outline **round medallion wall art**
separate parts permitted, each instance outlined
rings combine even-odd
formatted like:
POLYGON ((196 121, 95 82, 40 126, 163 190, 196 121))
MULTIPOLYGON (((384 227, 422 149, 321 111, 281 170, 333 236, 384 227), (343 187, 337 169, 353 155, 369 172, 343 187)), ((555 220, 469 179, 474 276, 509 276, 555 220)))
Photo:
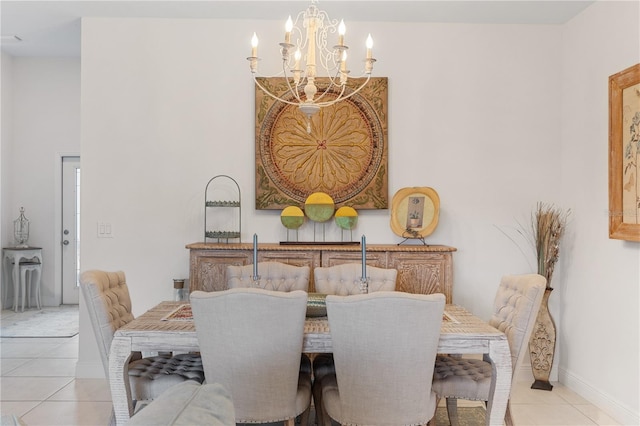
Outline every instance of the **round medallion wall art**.
MULTIPOLYGON (((256 114, 255 118, 256 144, 256 209, 281 209, 293 205, 303 205, 311 193, 327 193, 338 207, 347 205, 356 209, 388 209, 387 124, 387 78, 371 78, 368 84, 359 92, 348 99, 322 109, 309 120, 297 107, 273 99, 256 86, 256 114)), ((287 98, 288 87, 284 78, 262 78, 259 82, 269 89, 287 98)), ((327 90, 322 78, 316 81, 326 100, 337 97, 337 93, 327 90)))

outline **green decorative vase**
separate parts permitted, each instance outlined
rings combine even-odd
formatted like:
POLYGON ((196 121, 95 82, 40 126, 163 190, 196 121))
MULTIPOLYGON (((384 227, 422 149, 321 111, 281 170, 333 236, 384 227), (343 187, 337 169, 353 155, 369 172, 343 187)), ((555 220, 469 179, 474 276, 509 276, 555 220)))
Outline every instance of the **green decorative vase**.
POLYGON ((549 297, 553 289, 549 287, 545 291, 533 330, 529 342, 529 348, 533 375, 535 380, 530 388, 551 391, 553 387, 550 383, 549 379, 553 363, 556 340, 556 330, 554 321, 550 314, 548 307, 548 303, 549 297))

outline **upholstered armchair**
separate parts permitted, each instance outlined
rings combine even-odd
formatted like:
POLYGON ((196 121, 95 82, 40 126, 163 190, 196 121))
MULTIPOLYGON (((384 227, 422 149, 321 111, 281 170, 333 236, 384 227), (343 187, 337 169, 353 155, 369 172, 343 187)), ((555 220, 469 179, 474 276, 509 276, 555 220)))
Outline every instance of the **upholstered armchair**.
MULTIPOLYGON (((314 268, 314 282, 315 288, 318 293, 343 296, 361 294, 362 263, 349 263, 326 267, 320 267, 314 268)), ((395 291, 398 270, 367 266, 368 286, 368 292, 385 291, 395 291)), ((313 358, 313 369, 315 381, 319 384, 313 386, 313 398, 316 406, 321 406, 322 394, 319 387, 320 380, 324 375, 336 373, 332 354, 319 354, 313 358)), ((321 411, 316 410, 316 416, 320 425, 323 420, 321 411)))
POLYGON ((426 425, 433 416, 436 408, 436 395, 431 388, 431 384, 446 296, 442 294, 428 295, 381 291, 367 294, 348 296, 327 296, 326 303, 334 353, 335 372, 326 374, 315 383, 322 393, 321 406, 316 405, 316 412, 322 410, 323 425, 331 425, 333 420, 341 424, 374 425, 426 425))
POLYGON ((207 383, 219 383, 231 392, 237 423, 267 423, 283 421, 288 425, 293 426, 296 417, 303 414, 303 419, 308 419, 311 399, 311 375, 300 370, 300 357, 303 340, 307 295, 304 291, 281 292, 254 288, 236 288, 223 291, 211 292, 193 291, 190 299, 207 383))
MULTIPOLYGON (((239 266, 231 265, 227 266, 227 286, 229 289, 236 288, 260 288, 273 291, 289 292, 296 290, 301 290, 307 292, 309 287, 310 267, 306 266, 299 266, 291 265, 279 262, 258 262, 258 274, 260 278, 256 284, 253 279, 253 264, 239 266)), ((306 355, 302 353, 300 364, 301 374, 311 374, 312 367, 310 358, 306 355)))
MULTIPOLYGON (((343 296, 361 293, 360 286, 361 286, 362 266, 360 263, 349 263, 327 267, 320 267, 314 268, 314 283, 316 292, 319 293, 337 295, 343 296)), ((368 292, 381 291, 394 291, 396 286, 397 273, 397 269, 388 269, 370 266, 367 266, 368 288, 368 292)))
MULTIPOLYGON (((489 322, 494 327, 506 334, 511 354, 512 368, 514 373, 512 377, 512 386, 515 381, 515 377, 525 352, 537 315, 546 286, 546 280, 543 276, 536 274, 526 274, 524 275, 509 275, 502 277, 494 300, 493 313, 489 322)), ((489 401, 492 377, 492 365, 486 360, 463 358, 456 356, 439 355, 436 361, 434 376, 433 387, 439 398, 446 398, 448 416, 452 426, 458 426, 457 399, 489 401)), ((509 401, 504 421, 508 426, 513 424, 509 401)))
MULTIPOLYGON (((96 270, 82 272, 80 280, 80 287, 85 300, 105 372, 105 376, 109 378, 109 354, 112 340, 117 329, 133 320, 132 306, 124 271, 110 272, 96 270)), ((190 380, 200 383, 204 381, 204 373, 200 356, 194 354, 166 355, 143 358, 140 353, 133 353, 128 367, 128 371, 133 401, 151 400, 158 396, 172 386, 190 380)))
POLYGON ((291 265, 279 262, 258 262, 258 274, 260 278, 257 284, 253 281, 253 264, 239 266, 231 265, 227 266, 227 284, 228 288, 248 288, 252 287, 261 288, 268 290, 290 292, 288 291, 299 290, 308 291, 310 272, 309 266, 299 266, 291 265))

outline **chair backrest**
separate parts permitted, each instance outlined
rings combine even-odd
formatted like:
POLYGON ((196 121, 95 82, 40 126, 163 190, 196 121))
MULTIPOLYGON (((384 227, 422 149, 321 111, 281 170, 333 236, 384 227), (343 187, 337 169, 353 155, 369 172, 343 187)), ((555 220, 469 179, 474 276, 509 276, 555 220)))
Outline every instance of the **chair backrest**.
POLYGON ((339 421, 344 424, 426 424, 435 412, 436 398, 431 389, 432 378, 446 297, 442 294, 423 295, 392 291, 382 291, 362 295, 342 296, 329 295, 326 299, 328 319, 332 337, 333 351, 342 417, 339 421))
POLYGON ((526 274, 522 275, 507 275, 502 277, 495 299, 493 313, 489 323, 493 326, 506 334, 510 346, 513 372, 517 371, 522 360, 526 348, 537 317, 546 285, 546 280, 543 276, 536 274, 526 274))
POLYGON ((279 421, 296 416, 296 400, 307 299, 307 293, 303 291, 281 292, 252 288, 237 288, 216 292, 193 291, 190 299, 207 383, 220 383, 231 392, 236 414, 236 421, 242 423, 279 421))
POLYGON ((90 270, 82 273, 80 279, 80 287, 86 303, 89 315, 105 371, 106 377, 109 377, 109 364, 108 359, 112 340, 116 330, 134 319, 132 312, 132 305, 124 272, 120 271, 114 272, 109 272, 98 270, 90 270))
MULTIPOLYGON (((314 268, 314 279, 315 291, 318 293, 338 295, 342 296, 360 294, 362 267, 362 263, 349 263, 326 267, 320 267, 314 268)), ((383 291, 394 291, 396 286, 397 273, 397 269, 388 269, 370 266, 367 266, 368 286, 368 292, 383 291)))
MULTIPOLYGON (((260 277, 258 284, 259 288, 276 291, 283 291, 287 292, 297 290, 308 291, 309 284, 310 270, 310 266, 299 266, 291 265, 279 262, 258 262, 258 274, 260 277)), ((241 266, 231 265, 227 266, 227 286, 229 289, 234 288, 248 288, 255 287, 253 279, 253 264, 241 266)))

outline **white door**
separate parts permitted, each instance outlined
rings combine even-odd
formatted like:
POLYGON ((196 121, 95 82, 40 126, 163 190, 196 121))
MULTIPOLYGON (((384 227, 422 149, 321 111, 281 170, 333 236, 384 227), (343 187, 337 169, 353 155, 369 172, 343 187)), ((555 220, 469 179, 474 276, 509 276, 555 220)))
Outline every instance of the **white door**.
POLYGON ((80 157, 74 156, 68 157, 62 157, 62 233, 61 237, 62 249, 62 304, 79 304, 80 241, 80 157))

